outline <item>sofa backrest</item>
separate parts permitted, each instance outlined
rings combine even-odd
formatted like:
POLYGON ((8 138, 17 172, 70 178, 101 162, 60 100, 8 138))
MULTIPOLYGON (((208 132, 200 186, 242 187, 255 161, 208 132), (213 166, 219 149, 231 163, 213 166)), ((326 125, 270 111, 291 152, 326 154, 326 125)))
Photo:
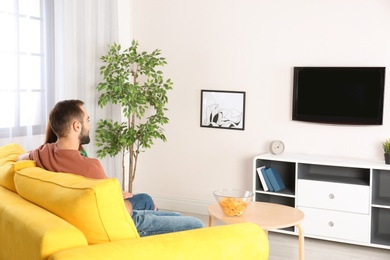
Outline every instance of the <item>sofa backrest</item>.
POLYGON ((22 197, 40 206, 62 218, 82 231, 87 239, 89 244, 95 244, 130 238, 138 238, 139 236, 134 224, 125 207, 119 183, 117 179, 104 179, 100 180, 90 179, 77 175, 66 173, 58 173, 47 171, 38 167, 32 167, 16 171, 14 179, 16 190, 22 197))

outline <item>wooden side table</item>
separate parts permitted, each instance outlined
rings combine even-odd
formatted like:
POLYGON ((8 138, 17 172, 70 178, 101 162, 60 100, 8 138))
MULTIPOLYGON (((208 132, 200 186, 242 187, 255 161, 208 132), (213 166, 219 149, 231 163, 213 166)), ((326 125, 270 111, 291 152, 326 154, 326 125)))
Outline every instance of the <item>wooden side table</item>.
POLYGON ((214 225, 214 219, 218 220, 226 224, 231 224, 247 222, 251 222, 259 225, 267 234, 269 229, 277 229, 295 226, 297 227, 299 236, 299 259, 304 260, 304 238, 303 229, 300 225, 304 218, 304 214, 301 210, 291 207, 283 205, 263 202, 251 202, 242 216, 238 217, 237 216, 231 217, 224 215, 219 205, 217 204, 210 205, 208 208, 209 216, 209 226, 214 225))

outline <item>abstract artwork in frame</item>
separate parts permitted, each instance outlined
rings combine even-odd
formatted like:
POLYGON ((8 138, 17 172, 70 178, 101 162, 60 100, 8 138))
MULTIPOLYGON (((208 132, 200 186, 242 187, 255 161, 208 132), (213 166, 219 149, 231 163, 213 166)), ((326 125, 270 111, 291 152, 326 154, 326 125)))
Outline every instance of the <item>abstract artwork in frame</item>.
POLYGON ((245 92, 239 91, 230 91, 208 90, 201 90, 201 127, 206 127, 223 129, 244 130, 245 122, 245 92))

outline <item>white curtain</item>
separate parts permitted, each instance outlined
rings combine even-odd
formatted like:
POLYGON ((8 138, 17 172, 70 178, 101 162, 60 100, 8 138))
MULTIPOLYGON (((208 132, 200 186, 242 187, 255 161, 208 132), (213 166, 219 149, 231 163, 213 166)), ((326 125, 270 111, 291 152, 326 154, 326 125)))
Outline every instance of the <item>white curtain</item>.
MULTIPOLYGON (((103 109, 100 109, 97 104, 99 94, 96 89, 97 84, 100 82, 101 78, 99 71, 101 64, 100 57, 106 53, 108 44, 118 41, 118 0, 54 0, 55 40, 55 98, 56 102, 60 100, 69 99, 78 99, 83 100, 91 121, 91 143, 85 146, 89 157, 96 157, 95 135, 96 123, 100 118, 111 118, 115 120, 119 120, 121 115, 120 108, 107 106, 103 109)), ((117 159, 108 157, 100 160, 108 176, 120 178, 120 167, 117 159)))
POLYGON ((0 2, 0 33, 3 37, 0 46, 0 108, 2 112, 0 118, 0 146, 13 142, 17 143, 26 149, 30 149, 42 143, 46 127, 47 117, 51 99, 54 73, 50 70, 53 66, 53 40, 52 36, 53 12, 53 5, 51 0, 9 0, 0 2))
MULTIPOLYGON (((131 23, 130 16, 131 0, 30 0, 22 1, 18 7, 25 7, 17 10, 12 2, 0 2, 0 10, 3 14, 0 18, 3 25, 15 23, 14 17, 20 17, 16 15, 11 16, 3 15, 14 12, 28 12, 33 14, 41 12, 42 17, 45 21, 41 38, 48 41, 42 41, 50 44, 43 48, 50 51, 43 53, 45 58, 54 58, 54 64, 47 66, 42 72, 44 80, 43 85, 47 87, 41 99, 36 98, 31 91, 27 90, 28 98, 21 105, 17 104, 6 106, 15 113, 25 109, 25 113, 20 112, 21 116, 27 117, 31 122, 23 125, 26 130, 22 133, 14 131, 15 127, 6 128, 2 125, 12 125, 12 117, 7 115, 6 111, 2 112, 0 123, 0 146, 13 142, 20 144, 26 151, 34 149, 43 143, 48 113, 56 102, 66 99, 79 99, 85 101, 85 107, 89 114, 91 122, 91 143, 85 146, 89 157, 96 157, 95 135, 96 123, 100 118, 120 120, 121 116, 120 108, 106 106, 103 110, 97 106, 98 94, 96 87, 101 79, 99 68, 101 67, 100 57, 108 51, 108 44, 119 41, 118 24, 122 29, 127 28, 123 34, 129 34, 128 29, 131 23), (35 115, 39 115, 40 129, 32 129, 34 115, 30 116, 32 110, 36 111, 42 107, 35 115), (122 22, 117 21, 122 14, 122 22), (121 9, 127 9, 124 13, 121 9)), ((19 46, 12 41, 18 39, 19 31, 12 26, 0 26, 0 32, 9 36, 9 40, 0 45, 0 50, 13 51, 14 46, 19 46)), ((120 159, 114 158, 106 158, 100 160, 108 176, 121 179, 120 159)), ((1 84, 0 91, 0 100, 4 106, 5 102, 10 103, 14 100, 5 95, 16 95, 7 86, 12 84, 1 84)), ((0 67, 4 73, 2 79, 7 75, 14 76, 17 70, 8 63, 0 60, 0 67)), ((21 42, 28 48, 32 43, 31 39, 21 42)), ((36 73, 21 79, 32 81, 36 73)), ((29 20, 23 24, 31 27, 35 21, 29 20)), ((35 31, 29 32, 36 34, 39 27, 35 31)))

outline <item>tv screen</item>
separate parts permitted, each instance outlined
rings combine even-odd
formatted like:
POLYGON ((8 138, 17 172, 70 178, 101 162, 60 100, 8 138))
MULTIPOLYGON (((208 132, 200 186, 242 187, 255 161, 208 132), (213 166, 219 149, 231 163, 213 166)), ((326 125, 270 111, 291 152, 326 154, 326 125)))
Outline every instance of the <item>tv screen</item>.
POLYGON ((384 97, 385 67, 294 67, 293 92, 293 101, 292 120, 311 122, 335 124, 358 125, 382 125, 384 97))

